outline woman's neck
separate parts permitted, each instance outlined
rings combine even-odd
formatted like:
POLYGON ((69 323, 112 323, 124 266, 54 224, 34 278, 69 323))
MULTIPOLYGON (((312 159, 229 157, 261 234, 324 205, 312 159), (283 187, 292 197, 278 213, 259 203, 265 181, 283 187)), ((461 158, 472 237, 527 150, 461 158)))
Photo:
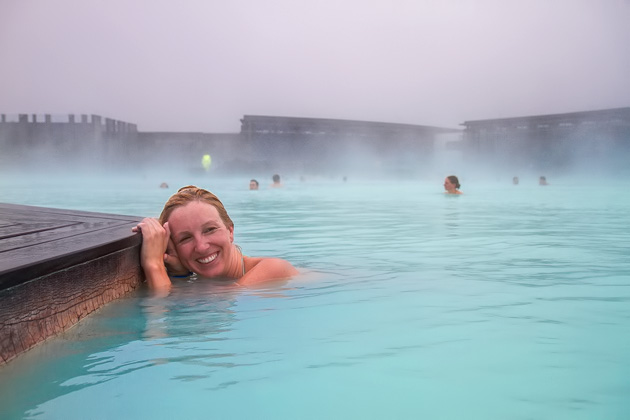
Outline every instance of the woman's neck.
POLYGON ((231 249, 229 261, 226 272, 226 277, 238 279, 242 277, 244 273, 244 261, 242 253, 240 249, 237 245, 233 244, 231 249))

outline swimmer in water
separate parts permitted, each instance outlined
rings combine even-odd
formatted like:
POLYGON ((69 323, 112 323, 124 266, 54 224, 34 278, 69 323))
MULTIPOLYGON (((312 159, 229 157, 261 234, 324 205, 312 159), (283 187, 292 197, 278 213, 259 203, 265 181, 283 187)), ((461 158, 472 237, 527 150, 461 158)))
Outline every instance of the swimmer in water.
POLYGON ((453 175, 445 177, 444 185, 445 193, 448 194, 463 194, 461 193, 463 192, 459 191, 460 185, 460 184, 457 177, 453 175))
POLYGON ((258 190, 259 188, 259 184, 257 180, 255 179, 251 179, 249 185, 249 189, 252 190, 258 190))
POLYGON ((280 175, 276 174, 274 174, 272 178, 273 182, 271 185, 272 188, 279 188, 283 187, 283 183, 282 185, 280 178, 280 175))
POLYGON ((539 179, 539 185, 544 186, 549 185, 547 181, 545 176, 540 176, 539 179))
POLYGON ((209 191, 193 186, 185 186, 168 199, 159 218, 144 218, 132 231, 141 233, 143 237, 140 259, 149 287, 153 289, 168 290, 171 286, 171 277, 187 277, 195 273, 204 278, 216 278, 236 281, 240 285, 249 285, 270 280, 289 278, 299 273, 288 261, 279 258, 251 257, 243 255, 239 246, 233 243, 234 235, 234 225, 220 200, 209 191))

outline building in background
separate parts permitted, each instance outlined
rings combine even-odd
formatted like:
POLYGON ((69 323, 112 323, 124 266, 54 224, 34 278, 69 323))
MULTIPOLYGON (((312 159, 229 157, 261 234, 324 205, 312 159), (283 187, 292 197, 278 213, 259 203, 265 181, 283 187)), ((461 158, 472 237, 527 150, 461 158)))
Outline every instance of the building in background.
POLYGON ((394 174, 413 175, 423 170, 432 157, 437 135, 459 133, 459 129, 387 123, 326 119, 245 115, 241 121, 241 133, 165 132, 142 132, 133 124, 93 115, 1 115, 0 121, 0 146, 3 169, 35 170, 76 169, 97 171, 158 169, 162 168, 197 173, 208 171, 224 174, 281 172, 302 175, 394 174), (202 167, 202 160, 206 155, 211 156, 211 166, 202 167))
POLYGON ((544 174, 568 172, 574 169, 605 169, 609 171, 627 171, 630 154, 630 107, 613 109, 546 115, 467 121, 463 122, 464 130, 431 126, 331 119, 246 115, 241 120, 240 133, 166 132, 141 132, 135 124, 94 115, 0 114, 0 170, 44 170, 119 171, 178 170, 184 173, 247 174, 264 174, 277 173, 302 175, 345 176, 393 175, 411 177, 427 175, 437 166, 439 170, 458 170, 463 166, 512 176, 527 171, 544 174))
POLYGON ((515 174, 525 170, 531 170, 543 173, 554 171, 560 173, 577 168, 583 169, 626 168, 630 152, 630 107, 603 110, 508 118, 467 121, 462 124, 465 128, 461 146, 468 161, 483 165, 489 165, 501 171, 508 171, 515 174))
POLYGON ((137 128, 134 124, 95 115, 82 115, 66 114, 61 115, 41 114, 20 114, 14 115, 0 114, 0 163, 3 170, 33 170, 39 168, 47 170, 54 170, 59 168, 88 170, 98 168, 105 168, 119 161, 120 156, 129 156, 137 153, 137 128))
POLYGON ((421 172, 432 160, 437 137, 446 134, 461 133, 458 129, 416 125, 376 122, 330 119, 245 115, 241 122, 241 135, 248 161, 257 168, 293 173, 350 173, 370 175, 382 173, 404 175, 413 175, 421 172))

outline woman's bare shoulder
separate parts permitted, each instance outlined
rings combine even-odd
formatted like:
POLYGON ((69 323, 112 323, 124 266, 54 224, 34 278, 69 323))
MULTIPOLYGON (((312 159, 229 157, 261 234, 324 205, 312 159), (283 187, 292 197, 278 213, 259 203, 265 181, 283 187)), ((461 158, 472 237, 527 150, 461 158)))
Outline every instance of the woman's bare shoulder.
POLYGON ((297 275, 299 272, 291 263, 281 258, 261 257, 245 257, 246 274, 237 282, 244 285, 256 283, 271 280, 287 278, 297 275))

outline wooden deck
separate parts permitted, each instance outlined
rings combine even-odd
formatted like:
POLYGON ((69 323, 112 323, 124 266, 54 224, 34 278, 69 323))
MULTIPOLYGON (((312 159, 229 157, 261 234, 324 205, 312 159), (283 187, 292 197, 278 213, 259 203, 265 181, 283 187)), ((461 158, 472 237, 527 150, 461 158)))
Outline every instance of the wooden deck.
POLYGON ((137 217, 6 204, 0 203, 0 365, 44 340, 65 330, 96 309, 134 289, 144 280, 139 264, 139 250, 142 235, 132 233, 131 229, 141 218, 137 217))

